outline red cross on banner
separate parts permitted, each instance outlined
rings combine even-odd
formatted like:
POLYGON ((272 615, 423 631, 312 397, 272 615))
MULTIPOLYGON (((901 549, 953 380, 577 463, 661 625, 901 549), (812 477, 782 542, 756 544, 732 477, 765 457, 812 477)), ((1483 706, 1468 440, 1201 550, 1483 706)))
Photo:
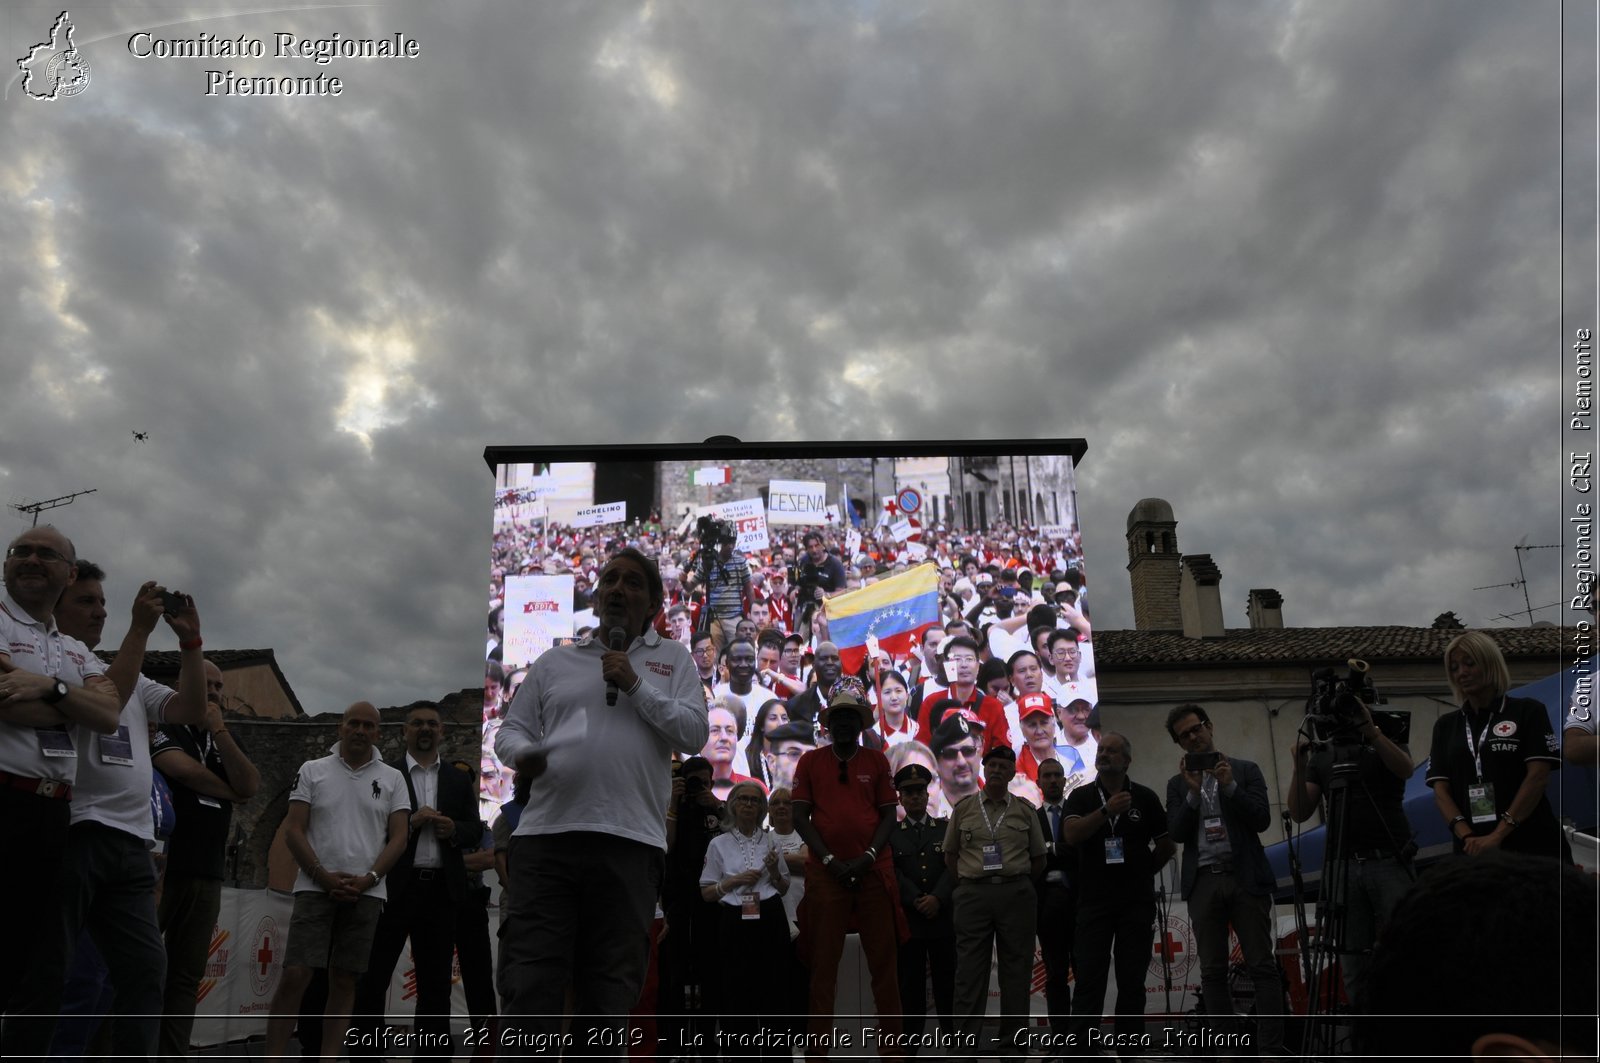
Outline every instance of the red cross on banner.
POLYGON ((261 974, 263 978, 268 973, 273 956, 270 941, 270 935, 263 934, 262 944, 256 955, 257 960, 261 966, 261 974))
POLYGON ((1159 941, 1154 944, 1153 951, 1157 956, 1166 960, 1170 963, 1175 961, 1178 954, 1185 950, 1181 941, 1173 936, 1170 932, 1167 932, 1163 941, 1159 941))

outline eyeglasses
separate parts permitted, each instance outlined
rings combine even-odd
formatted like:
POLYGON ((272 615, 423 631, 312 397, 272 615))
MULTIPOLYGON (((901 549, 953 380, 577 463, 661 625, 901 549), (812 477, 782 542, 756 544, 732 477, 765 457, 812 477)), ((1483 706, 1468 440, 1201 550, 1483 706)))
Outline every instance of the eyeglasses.
POLYGON ((65 562, 67 559, 53 549, 46 547, 37 547, 25 544, 11 546, 4 555, 9 559, 22 559, 35 558, 44 563, 52 563, 65 562))
POLYGON ((792 748, 779 751, 775 751, 771 754, 777 757, 796 760, 804 754, 805 750, 796 748, 792 748))
POLYGON ((1177 737, 1180 741, 1196 737, 1206 729, 1207 724, 1203 722, 1196 724, 1185 730, 1178 733, 1177 737))
POLYGON ((977 745, 965 745, 956 747, 948 747, 938 754, 939 759, 949 761, 973 757, 977 752, 977 745))

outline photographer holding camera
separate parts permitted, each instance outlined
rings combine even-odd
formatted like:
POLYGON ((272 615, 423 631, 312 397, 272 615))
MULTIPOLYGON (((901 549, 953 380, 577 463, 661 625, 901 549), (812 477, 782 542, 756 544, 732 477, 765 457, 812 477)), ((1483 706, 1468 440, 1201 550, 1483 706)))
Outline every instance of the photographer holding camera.
POLYGON ((1166 723, 1170 736, 1185 752, 1167 788, 1168 829, 1173 841, 1183 843, 1181 886, 1196 937, 1205 1010, 1219 1025, 1230 1022, 1233 1014, 1227 980, 1229 965, 1229 925, 1238 938, 1255 992, 1258 1054, 1262 1057, 1283 1056, 1283 989, 1275 957, 1272 910, 1275 880, 1258 835, 1272 822, 1266 785, 1260 766, 1242 759, 1231 759, 1214 749, 1212 723, 1202 706, 1184 703, 1169 712, 1166 723))
POLYGON ((795 582, 796 588, 795 616, 801 632, 809 632, 818 605, 827 597, 844 590, 847 584, 847 578, 842 562, 828 550, 821 533, 813 530, 805 533, 802 542, 806 557, 797 567, 795 582))
POLYGON ((1318 687, 1326 696, 1313 695, 1308 718, 1327 731, 1325 740, 1302 735, 1293 746, 1294 766, 1285 804, 1295 822, 1305 822, 1327 795, 1325 859, 1322 878, 1325 895, 1319 899, 1319 912, 1343 912, 1342 931, 1336 944, 1348 1000, 1356 1003, 1376 937, 1416 877, 1410 863, 1416 849, 1403 807, 1404 784, 1414 769, 1408 749, 1385 734, 1356 690, 1375 696, 1357 676, 1366 670, 1352 664, 1351 679, 1334 687, 1318 687), (1340 787, 1344 790, 1342 801, 1335 799, 1340 787))
POLYGON ((733 640, 737 623, 744 615, 744 603, 753 586, 751 570, 745 557, 737 548, 735 530, 726 522, 703 516, 699 521, 698 530, 702 552, 697 558, 695 570, 703 581, 707 626, 712 635, 715 657, 733 640))

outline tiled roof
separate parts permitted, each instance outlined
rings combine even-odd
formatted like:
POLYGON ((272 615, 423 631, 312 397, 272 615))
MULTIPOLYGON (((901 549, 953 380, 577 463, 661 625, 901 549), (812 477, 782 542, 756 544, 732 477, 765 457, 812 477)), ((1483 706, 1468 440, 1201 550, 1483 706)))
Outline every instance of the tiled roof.
MULTIPOLYGON (((264 664, 271 668, 297 715, 304 716, 305 712, 286 677, 277 664, 274 651, 267 649, 221 649, 204 651, 204 657, 225 672, 230 669, 252 665, 264 664)), ((142 674, 159 681, 170 680, 179 673, 181 662, 181 652, 172 650, 152 650, 145 652, 141 667, 142 674)), ((108 665, 116 659, 116 650, 96 653, 108 665)))
MULTIPOLYGON (((1359 627, 1227 629, 1221 638, 1188 638, 1180 631, 1098 630, 1093 634, 1096 670, 1169 665, 1225 665, 1258 662, 1312 662, 1357 657, 1369 660, 1442 659, 1445 645, 1461 631, 1411 627, 1359 627)), ((1485 632, 1498 643, 1507 658, 1556 658, 1564 651, 1571 657, 1575 631, 1554 627, 1486 628, 1485 632)))

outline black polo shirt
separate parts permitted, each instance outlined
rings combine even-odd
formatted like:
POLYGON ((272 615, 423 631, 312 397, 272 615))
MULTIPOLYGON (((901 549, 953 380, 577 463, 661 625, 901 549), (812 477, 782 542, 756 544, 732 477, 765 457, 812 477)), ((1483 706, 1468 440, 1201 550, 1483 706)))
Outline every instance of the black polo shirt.
MULTIPOLYGON (((199 794, 168 778, 176 813, 176 825, 166 848, 168 872, 194 878, 221 880, 226 879, 226 847, 233 809, 232 802, 199 794)), ((194 726, 169 724, 160 728, 151 741, 152 766, 158 771, 169 756, 189 756, 226 784, 230 782, 221 756, 209 731, 194 726)))
MULTIPOLYGON (((1151 843, 1168 835, 1166 813, 1161 800, 1153 790, 1128 780, 1134 798, 1130 808, 1116 819, 1114 830, 1109 821, 1101 819, 1096 833, 1074 845, 1078 855, 1077 883, 1081 902, 1114 901, 1129 897, 1149 898, 1153 894, 1155 866, 1151 843), (1105 839, 1113 835, 1122 838, 1124 863, 1107 865, 1105 839)), ((1063 824, 1099 812, 1107 795, 1098 782, 1076 788, 1063 802, 1063 824)))

